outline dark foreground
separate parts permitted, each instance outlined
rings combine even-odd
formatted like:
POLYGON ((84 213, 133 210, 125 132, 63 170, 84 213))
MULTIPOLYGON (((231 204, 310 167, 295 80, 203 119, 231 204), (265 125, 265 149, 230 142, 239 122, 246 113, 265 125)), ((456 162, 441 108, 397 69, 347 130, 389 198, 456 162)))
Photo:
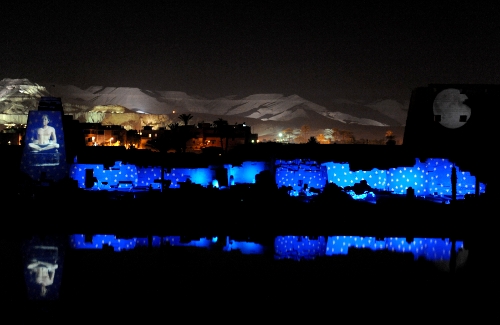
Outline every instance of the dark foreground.
POLYGON ((53 323, 67 323, 84 320, 101 323, 106 319, 128 322, 134 317, 140 317, 139 322, 158 320, 162 323, 174 318, 186 321, 217 319, 221 321, 241 322, 250 319, 271 316, 278 320, 293 319, 298 316, 313 318, 326 314, 332 317, 346 315, 360 319, 398 319, 403 311, 421 316, 437 316, 455 319, 457 315, 456 308, 489 299, 486 294, 492 282, 485 277, 487 272, 481 260, 482 256, 471 251, 467 264, 451 273, 441 271, 434 263, 423 260, 414 260, 412 254, 400 254, 384 251, 352 250, 345 256, 322 257, 309 261, 275 260, 272 254, 252 255, 199 248, 175 247, 145 248, 116 253, 111 250, 67 250, 60 275, 62 280, 58 299, 54 301, 29 300, 22 272, 22 259, 17 242, 2 238, 2 279, 6 280, 2 287, 2 300, 7 312, 13 312, 19 323, 48 319, 53 323))
POLYGON ((471 201, 447 205, 405 200, 382 200, 375 205, 341 201, 333 197, 325 197, 311 204, 293 200, 276 192, 260 192, 256 195, 214 192, 189 192, 156 193, 140 198, 125 194, 112 198, 106 193, 67 192, 40 192, 34 197, 13 196, 4 200, 4 221, 0 247, 2 305, 7 313, 13 313, 17 323, 41 322, 55 324, 84 320, 99 323, 109 319, 114 322, 129 322, 135 316, 141 324, 145 321, 167 322, 176 318, 182 321, 211 320, 239 322, 255 318, 262 323, 270 315, 278 321, 304 316, 309 319, 324 315, 334 320, 341 316, 357 319, 406 321, 418 316, 431 317, 438 315, 448 320, 460 319, 463 313, 473 311, 473 307, 491 300, 495 276, 494 209, 497 205, 492 201, 471 201), (61 236, 77 234, 114 234, 118 237, 184 235, 219 236, 234 235, 272 238, 279 235, 337 235, 453 238, 464 241, 470 251, 467 264, 453 272, 442 272, 433 262, 414 260, 413 255, 377 251, 353 250, 346 256, 323 257, 310 261, 275 260, 273 254, 247 255, 198 248, 178 247, 145 248, 117 253, 108 250, 92 251, 66 249, 63 266, 60 270, 61 283, 58 299, 53 301, 29 300, 23 273, 22 241, 33 236, 61 236))

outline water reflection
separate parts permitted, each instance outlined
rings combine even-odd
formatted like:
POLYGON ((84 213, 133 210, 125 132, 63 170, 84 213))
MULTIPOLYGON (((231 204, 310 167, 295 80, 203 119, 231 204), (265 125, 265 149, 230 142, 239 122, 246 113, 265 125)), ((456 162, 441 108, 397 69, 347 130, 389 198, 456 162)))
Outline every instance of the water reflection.
POLYGON ((118 238, 114 235, 94 235, 90 240, 86 241, 84 234, 78 234, 70 236, 70 247, 74 249, 102 249, 106 247, 112 247, 115 252, 130 250, 141 247, 159 247, 167 245, 172 247, 177 246, 208 248, 222 247, 222 250, 227 252, 232 251, 238 251, 244 254, 263 254, 266 249, 263 245, 252 242, 237 241, 227 236, 222 238, 216 237, 199 238, 195 239, 182 236, 152 236, 150 241, 147 237, 144 238, 138 237, 123 239, 125 238, 118 238))
POLYGON ((58 298, 62 272, 64 245, 63 240, 56 238, 46 238, 42 239, 35 237, 24 241, 22 249, 24 269, 23 271, 29 299, 40 300, 53 300, 58 298))
MULTIPOLYGON (((331 236, 325 237, 321 236, 317 237, 299 236, 280 236, 275 238, 275 246, 276 258, 282 258, 298 260, 302 260, 313 259, 320 256, 347 255, 350 249, 365 249, 373 251, 387 251, 397 253, 409 253, 413 254, 415 260, 422 258, 428 261, 435 262, 442 270, 449 271, 449 263, 451 258, 452 246, 452 242, 447 238, 442 239, 432 238, 416 238, 409 240, 405 238, 395 237, 384 238, 351 236, 331 236)), ((455 245, 456 261, 456 267, 460 267, 464 265, 468 256, 468 252, 464 247, 463 241, 456 241, 455 245)))
MULTIPOLYGON (((139 247, 184 246, 219 249, 228 252, 235 251, 245 254, 263 254, 268 253, 273 254, 275 259, 310 260, 318 257, 348 254, 350 249, 365 249, 373 251, 383 250, 396 253, 412 253, 415 260, 422 258, 426 260, 448 265, 451 257, 452 243, 448 238, 441 239, 433 238, 415 238, 410 240, 396 237, 383 238, 352 236, 278 236, 274 238, 274 247, 267 246, 256 242, 235 240, 228 236, 221 237, 192 238, 180 236, 152 236, 148 239, 139 237, 129 238, 118 238, 114 235, 95 235, 86 242, 84 235, 72 235, 70 239, 70 246, 75 249, 101 249, 107 246, 112 247, 115 252, 134 249, 139 247)), ((457 253, 457 266, 461 266, 467 259, 467 252, 462 241, 457 241, 455 247, 455 253, 457 253)))

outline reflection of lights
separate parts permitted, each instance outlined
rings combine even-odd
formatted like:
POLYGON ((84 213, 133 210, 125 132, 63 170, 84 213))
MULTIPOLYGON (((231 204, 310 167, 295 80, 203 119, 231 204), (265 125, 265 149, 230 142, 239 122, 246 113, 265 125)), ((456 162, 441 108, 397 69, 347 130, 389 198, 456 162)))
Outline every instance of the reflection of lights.
MULTIPOLYGON (((416 261, 420 256, 431 261, 441 261, 450 259, 451 247, 451 241, 448 239, 422 238, 415 238, 409 242, 404 238, 391 237, 389 238, 362 237, 356 236, 332 236, 328 238, 326 248, 326 255, 344 255, 348 253, 349 248, 365 248, 373 251, 380 250, 389 250, 393 252, 406 253, 412 253, 416 261)), ((456 253, 464 248, 463 241, 456 241, 456 253)))
MULTIPOLYGON (((415 260, 421 258, 435 262, 449 262, 451 257, 452 243, 450 239, 424 238, 405 238, 391 237, 387 238, 350 236, 277 236, 274 240, 274 259, 282 259, 307 260, 322 256, 347 255, 351 249, 367 249, 373 251, 388 251, 396 253, 412 254, 415 260)), ((169 236, 165 237, 153 236, 149 239, 137 237, 127 239, 118 238, 114 235, 93 235, 91 242, 85 241, 85 235, 81 234, 70 235, 70 247, 74 249, 102 249, 106 246, 113 247, 115 252, 130 250, 140 247, 159 247, 163 245, 174 246, 187 246, 203 248, 209 248, 218 242, 218 237, 190 239, 186 242, 182 240, 181 236, 169 236)), ((244 254, 263 254, 268 249, 260 244, 246 241, 240 242, 226 237, 225 244, 222 250, 226 252, 238 251, 244 254)), ((461 267, 467 262, 468 252, 464 247, 463 241, 456 241, 455 248, 457 255, 457 267, 461 267)))

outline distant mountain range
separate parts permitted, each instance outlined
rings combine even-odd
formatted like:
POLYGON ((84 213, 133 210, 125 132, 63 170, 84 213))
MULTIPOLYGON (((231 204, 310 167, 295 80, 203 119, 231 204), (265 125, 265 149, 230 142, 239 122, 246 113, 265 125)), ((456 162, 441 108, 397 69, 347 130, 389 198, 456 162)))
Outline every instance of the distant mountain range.
POLYGON ((398 137, 402 138, 408 110, 408 103, 401 103, 390 99, 378 100, 370 102, 335 98, 327 108, 297 95, 269 94, 255 94, 244 97, 232 96, 210 99, 177 91, 155 91, 136 88, 94 86, 84 89, 71 85, 61 85, 55 84, 41 85, 26 79, 6 79, 0 80, 0 125, 15 120, 14 115, 26 115, 31 110, 36 110, 41 96, 61 97, 66 114, 71 114, 87 121, 94 114, 126 113, 141 116, 145 121, 149 118, 145 115, 164 115, 163 123, 180 122, 177 115, 184 114, 194 115, 190 123, 211 122, 221 118, 231 123, 245 123, 251 126, 253 133, 258 133, 260 138, 266 140, 276 139, 279 132, 287 128, 298 130, 302 125, 310 125, 310 135, 318 135, 326 129, 336 128, 353 132, 356 138, 375 139, 383 138, 387 130, 391 129, 398 137))

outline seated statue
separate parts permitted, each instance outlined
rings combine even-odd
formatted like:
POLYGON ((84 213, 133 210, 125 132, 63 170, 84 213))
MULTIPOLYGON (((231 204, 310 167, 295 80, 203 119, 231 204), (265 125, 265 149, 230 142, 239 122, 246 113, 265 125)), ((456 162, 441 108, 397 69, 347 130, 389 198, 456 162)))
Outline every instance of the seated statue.
POLYGON ((59 148, 59 144, 57 143, 57 139, 54 127, 48 125, 50 122, 48 115, 42 115, 43 126, 37 129, 37 139, 32 139, 31 143, 28 144, 30 148, 34 151, 42 151, 59 148))

